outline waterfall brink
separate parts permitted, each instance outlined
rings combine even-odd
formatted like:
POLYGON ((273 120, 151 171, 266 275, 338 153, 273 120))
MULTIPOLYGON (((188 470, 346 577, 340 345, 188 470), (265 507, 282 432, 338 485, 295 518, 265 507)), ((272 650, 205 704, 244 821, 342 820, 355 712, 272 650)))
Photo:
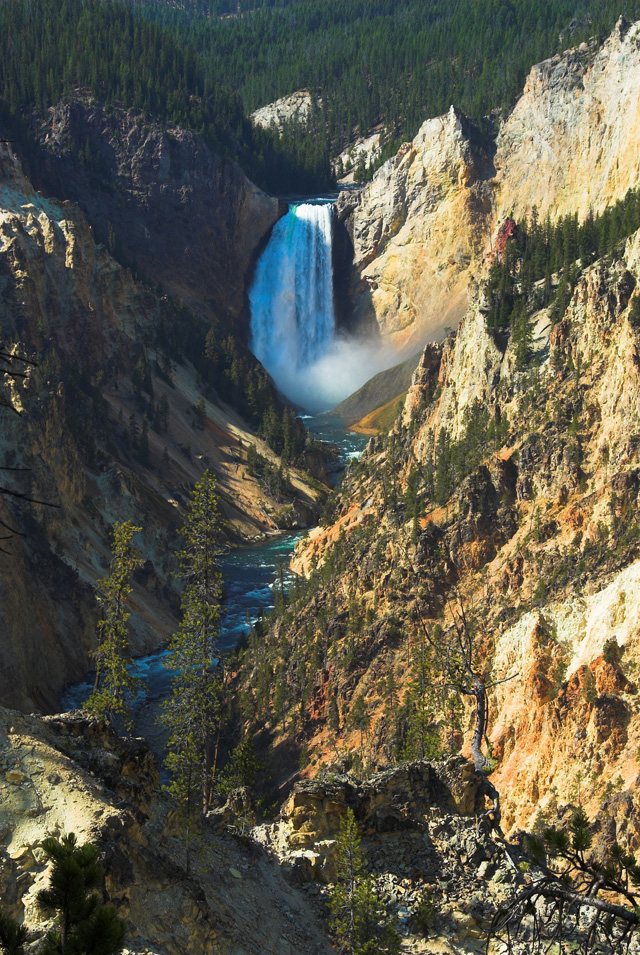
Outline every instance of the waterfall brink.
POLYGON ((330 351, 335 335, 335 320, 333 300, 331 204, 309 204, 292 205, 289 212, 276 224, 269 242, 258 263, 254 280, 250 293, 252 350, 272 376, 277 385, 286 396, 308 408, 324 404, 313 381, 313 369, 330 351))

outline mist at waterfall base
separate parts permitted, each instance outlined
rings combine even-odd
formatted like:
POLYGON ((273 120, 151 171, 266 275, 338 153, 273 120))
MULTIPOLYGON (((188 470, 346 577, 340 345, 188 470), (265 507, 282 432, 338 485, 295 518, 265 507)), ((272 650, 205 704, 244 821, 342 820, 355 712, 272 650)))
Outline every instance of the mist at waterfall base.
POLYGON ((290 401, 314 413, 331 409, 343 399, 354 392, 376 373, 395 364, 399 358, 382 348, 378 342, 347 336, 336 329, 333 292, 332 251, 332 207, 329 202, 295 204, 275 226, 269 241, 258 262, 250 293, 252 350, 270 374, 279 389, 290 401))

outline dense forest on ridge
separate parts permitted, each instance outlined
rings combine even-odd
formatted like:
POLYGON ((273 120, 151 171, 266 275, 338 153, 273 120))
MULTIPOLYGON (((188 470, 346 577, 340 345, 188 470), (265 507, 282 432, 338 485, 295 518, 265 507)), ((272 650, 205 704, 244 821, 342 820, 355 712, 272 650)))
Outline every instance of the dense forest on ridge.
POLYGON ((8 0, 0 6, 0 31, 7 40, 0 50, 0 119, 14 136, 28 137, 16 119, 47 108, 76 88, 88 88, 102 102, 134 108, 162 122, 181 125, 199 133, 222 155, 235 158, 252 178, 271 192, 314 192, 332 187, 331 159, 356 138, 382 123, 387 131, 379 161, 394 152, 400 142, 413 137, 424 119, 444 113, 452 102, 482 125, 491 124, 491 114, 504 113, 514 104, 531 64, 593 36, 606 36, 621 13, 631 19, 640 16, 639 0, 531 3, 519 2, 388 2, 279 0, 250 4, 200 0, 186 3, 140 2, 132 5, 116 2, 99 3, 8 0), (321 97, 305 124, 287 123, 280 138, 275 130, 253 129, 248 112, 301 88, 311 89, 321 97))
POLYGON ((370 0, 270 0, 264 3, 227 4, 208 0, 172 3, 145 0, 139 5, 145 17, 168 26, 201 57, 204 74, 212 84, 227 82, 238 91, 248 112, 304 87, 319 94, 322 100, 303 129, 296 120, 287 125, 282 133, 287 155, 328 185, 329 159, 380 123, 388 130, 380 160, 394 153, 402 141, 411 140, 425 119, 445 113, 452 103, 481 125, 490 125, 489 115, 495 110, 504 114, 514 105, 531 65, 593 36, 606 37, 621 13, 632 20, 640 15, 638 2, 558 2, 530 3, 519 0, 481 2, 433 0, 426 2, 370 0))

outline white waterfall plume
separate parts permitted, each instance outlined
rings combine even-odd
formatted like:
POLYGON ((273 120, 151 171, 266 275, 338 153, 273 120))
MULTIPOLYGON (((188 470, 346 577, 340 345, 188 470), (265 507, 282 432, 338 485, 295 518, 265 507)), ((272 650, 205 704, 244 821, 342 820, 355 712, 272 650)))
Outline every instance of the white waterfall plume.
POLYGON ((342 337, 336 334, 333 297, 332 252, 332 209, 330 203, 306 203, 292 206, 287 214, 276 224, 269 242, 259 260, 250 294, 252 349, 286 397, 310 411, 327 410, 358 388, 382 367, 394 363, 389 359, 383 360, 378 347, 342 337))

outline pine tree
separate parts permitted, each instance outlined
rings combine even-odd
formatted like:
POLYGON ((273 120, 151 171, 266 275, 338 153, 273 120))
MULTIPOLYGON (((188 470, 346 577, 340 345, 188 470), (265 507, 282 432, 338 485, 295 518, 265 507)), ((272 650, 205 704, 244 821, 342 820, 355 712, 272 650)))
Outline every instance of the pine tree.
POLYGON ((273 708, 274 724, 281 722, 283 734, 286 730, 286 708, 288 693, 284 669, 283 667, 279 667, 276 673, 273 703, 273 708))
POLYGON ((408 711, 408 725, 403 754, 404 759, 437 759, 440 755, 440 740, 436 721, 433 679, 433 664, 431 648, 422 633, 419 633, 417 645, 412 653, 411 674, 408 689, 407 707, 408 711))
POLYGON ((203 396, 200 396, 198 403, 194 407, 196 419, 196 424, 199 429, 203 430, 206 424, 206 405, 203 396))
POLYGON ((340 951, 346 955, 391 955, 398 952, 400 940, 397 931, 389 919, 384 904, 376 893, 373 881, 367 874, 365 855, 361 848, 355 817, 352 810, 348 808, 346 818, 341 821, 340 832, 337 842, 337 878, 330 897, 330 931, 340 946, 340 951))
POLYGON ((133 535, 141 532, 141 528, 133 525, 128 521, 123 523, 116 522, 113 527, 112 559, 109 574, 98 583, 97 598, 102 606, 102 617, 97 626, 99 644, 94 654, 96 662, 96 677, 93 691, 85 706, 93 714, 111 719, 119 718, 127 730, 132 729, 133 721, 131 706, 136 694, 143 688, 143 682, 129 672, 132 661, 129 652, 129 637, 127 624, 130 614, 125 608, 132 589, 130 581, 134 571, 142 562, 141 551, 132 543, 133 535))
POLYGON ((118 918, 113 908, 101 904, 99 896, 94 892, 101 884, 104 872, 98 862, 99 848, 90 844, 78 846, 75 834, 71 833, 59 840, 52 838, 43 840, 42 847, 53 864, 48 888, 38 893, 38 901, 46 911, 57 913, 58 927, 47 935, 43 955, 116 955, 122 951, 126 928, 125 922, 118 918))
POLYGON ((166 432, 168 428, 169 417, 170 413, 170 405, 167 396, 163 393, 160 398, 158 405, 158 414, 162 430, 166 432))
POLYGON ((190 845, 197 806, 204 813, 209 806, 212 784, 210 777, 210 756, 211 740, 219 721, 221 680, 216 672, 221 592, 221 575, 218 565, 220 523, 214 476, 207 470, 195 487, 181 533, 183 545, 179 558, 185 584, 182 597, 182 623, 169 644, 170 653, 166 665, 175 672, 171 696, 164 702, 161 722, 169 731, 166 764, 172 779, 168 789, 176 798, 184 814, 188 869, 190 864, 190 845))
POLYGON ((334 737, 340 732, 340 714, 337 700, 334 692, 331 692, 329 697, 328 712, 328 725, 331 732, 334 737))
POLYGON ((221 793, 228 794, 234 789, 245 787, 251 788, 254 784, 256 777, 266 766, 265 762, 260 758, 251 739, 247 737, 235 747, 230 756, 229 761, 220 775, 218 783, 218 787, 221 793))
POLYGON ((27 938, 27 932, 25 927, 20 925, 0 910, 0 952, 4 955, 24 955, 24 950, 23 946, 27 938))
POLYGON ((364 735, 368 730, 371 723, 371 717, 367 711, 366 702, 363 694, 361 692, 356 698, 350 711, 349 712, 348 721, 350 725, 359 730, 360 736, 360 750, 362 751, 364 743, 364 735))
POLYGON ((508 955, 523 951, 539 953, 561 949, 580 953, 627 952, 634 950, 640 932, 640 910, 639 906, 640 868, 634 856, 615 843, 601 843, 596 857, 591 851, 593 841, 590 822, 583 808, 577 807, 565 828, 546 827, 541 835, 533 834, 524 837, 525 850, 536 867, 536 872, 523 888, 517 889, 494 916, 487 941, 487 950, 496 948, 508 955), (530 912, 543 913, 541 917, 529 918, 530 912))

